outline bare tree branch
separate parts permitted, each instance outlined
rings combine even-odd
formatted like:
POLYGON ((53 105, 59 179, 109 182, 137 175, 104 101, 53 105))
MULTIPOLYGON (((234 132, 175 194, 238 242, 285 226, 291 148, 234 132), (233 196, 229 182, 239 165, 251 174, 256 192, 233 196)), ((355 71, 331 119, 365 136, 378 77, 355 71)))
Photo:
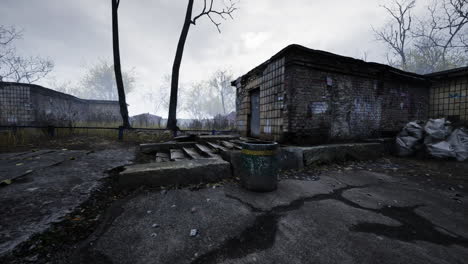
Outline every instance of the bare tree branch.
POLYGON ((379 30, 372 28, 377 39, 387 44, 400 59, 402 68, 405 69, 407 65, 406 51, 409 40, 410 33, 412 25, 412 16, 411 11, 415 6, 415 0, 393 0, 390 6, 382 6, 392 18, 385 27, 379 30))
POLYGON ((204 0, 204 5, 202 11, 191 20, 192 25, 196 25, 196 21, 200 18, 204 16, 207 16, 210 20, 216 27, 219 33, 221 33, 220 27, 221 23, 216 21, 213 16, 213 15, 217 15, 219 17, 224 20, 226 20, 228 15, 231 19, 233 19, 232 14, 237 8, 235 7, 236 3, 231 0, 227 1, 230 3, 224 5, 224 6, 221 10, 217 10, 213 8, 214 2, 214 0, 208 0, 204 0), (209 1, 209 7, 208 5, 208 1, 209 1))
POLYGON ((44 77, 53 69, 53 62, 49 59, 45 59, 38 57, 22 57, 16 54, 16 50, 13 45, 15 40, 22 38, 22 31, 18 31, 15 27, 8 28, 4 26, 0 25, 0 81, 10 81, 31 83, 35 82, 44 77))

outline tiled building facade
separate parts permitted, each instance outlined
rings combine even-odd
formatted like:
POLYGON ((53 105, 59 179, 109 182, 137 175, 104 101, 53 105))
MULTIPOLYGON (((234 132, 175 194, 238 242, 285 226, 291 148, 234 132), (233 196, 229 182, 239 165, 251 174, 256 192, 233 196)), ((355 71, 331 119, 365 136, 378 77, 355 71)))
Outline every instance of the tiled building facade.
POLYGON ((451 121, 459 123, 468 127, 468 67, 458 69, 435 73, 427 75, 431 79, 433 83, 430 90, 430 113, 431 117, 448 117, 451 121))
MULTIPOLYGON (((252 70, 232 83, 237 89, 237 129, 242 135, 283 142, 310 143, 321 143, 337 141, 345 141, 391 135, 397 133, 409 120, 426 119, 433 116, 433 107, 430 111, 430 88, 433 83, 433 77, 404 72, 386 65, 367 62, 326 52, 309 49, 298 45, 290 45, 262 64, 252 70), (255 113, 255 90, 260 92, 259 113, 255 113), (260 115, 258 124, 254 115, 260 115), (258 125, 259 134, 253 133, 258 125)), ((461 87, 466 87, 466 82, 457 81, 456 87, 461 96, 466 95, 461 87)), ((460 110, 465 106, 460 98, 460 110)))
POLYGON ((59 126, 69 126, 77 124, 89 122, 94 123, 108 123, 121 122, 120 110, 118 101, 88 100, 80 99, 70 95, 62 93, 36 85, 28 84, 0 82, 0 125, 9 126, 13 125, 20 126, 46 126, 50 125, 59 126))

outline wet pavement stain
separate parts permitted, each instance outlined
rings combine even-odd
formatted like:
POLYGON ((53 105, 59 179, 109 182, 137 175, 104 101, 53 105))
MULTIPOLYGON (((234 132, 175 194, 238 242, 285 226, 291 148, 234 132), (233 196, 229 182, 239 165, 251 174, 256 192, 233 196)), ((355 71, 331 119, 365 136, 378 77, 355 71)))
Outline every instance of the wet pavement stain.
POLYGON ((389 238, 407 242, 420 241, 424 241, 446 246, 453 245, 459 245, 464 247, 468 247, 468 239, 457 235, 439 226, 435 225, 431 222, 417 214, 414 210, 421 206, 404 207, 386 207, 375 210, 370 210, 398 221, 402 224, 399 226, 391 226, 383 224, 362 222, 351 227, 350 230, 354 232, 371 233, 380 236, 384 236, 389 238), (443 233, 437 229, 441 229, 445 232, 443 233))
POLYGON ((419 240, 425 241, 441 245, 451 245, 456 244, 464 247, 468 247, 468 240, 432 223, 426 219, 415 213, 415 209, 423 205, 419 205, 408 207, 403 207, 385 206, 379 209, 368 208, 343 197, 343 193, 348 190, 368 187, 372 184, 357 186, 347 186, 339 188, 328 194, 321 194, 292 201, 290 204, 275 207, 268 211, 263 211, 235 197, 227 196, 236 200, 248 207, 254 212, 263 212, 256 219, 253 225, 245 229, 238 237, 230 239, 217 248, 195 259, 191 264, 210 263, 217 263, 221 260, 242 258, 254 252, 262 251, 271 248, 274 244, 278 226, 279 219, 287 214, 288 212, 300 209, 306 202, 310 202, 328 200, 336 200, 354 208, 368 211, 386 216, 403 224, 400 226, 391 226, 375 223, 360 223, 351 227, 349 231, 368 233, 384 236, 394 239, 409 242, 419 240), (444 230, 446 234, 441 232, 436 228, 444 230))

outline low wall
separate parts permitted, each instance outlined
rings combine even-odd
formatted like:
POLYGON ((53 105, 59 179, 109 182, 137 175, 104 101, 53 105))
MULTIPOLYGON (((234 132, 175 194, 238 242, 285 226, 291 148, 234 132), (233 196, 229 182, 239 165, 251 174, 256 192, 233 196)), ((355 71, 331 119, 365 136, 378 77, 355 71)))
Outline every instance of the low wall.
POLYGON ((121 122, 120 110, 118 101, 88 100, 80 99, 71 95, 62 93, 37 85, 17 83, 0 83, 0 125, 16 125, 20 126, 33 125, 42 126, 46 125, 63 126, 67 126, 80 125, 84 123, 103 124, 121 122))

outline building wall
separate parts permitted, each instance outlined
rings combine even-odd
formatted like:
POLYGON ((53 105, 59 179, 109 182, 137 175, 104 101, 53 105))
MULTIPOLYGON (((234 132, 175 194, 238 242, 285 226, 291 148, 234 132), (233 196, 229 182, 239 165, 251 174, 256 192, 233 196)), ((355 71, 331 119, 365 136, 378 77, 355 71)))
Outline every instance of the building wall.
POLYGON ((237 82, 236 111, 237 115, 236 118, 237 128, 241 135, 248 136, 251 108, 250 101, 250 92, 255 89, 260 89, 260 137, 267 140, 281 140, 284 131, 287 127, 287 121, 283 112, 285 96, 285 74, 284 57, 272 61, 265 65, 249 76, 249 78, 241 82, 239 79, 237 82))
POLYGON ((427 119, 429 111, 429 83, 422 78, 415 78, 392 73, 382 66, 356 61, 346 62, 320 55, 315 57, 297 53, 276 57, 258 67, 236 81, 237 91, 236 103, 237 109, 237 127, 242 136, 248 136, 250 107, 250 90, 260 88, 260 97, 261 139, 302 143, 319 143, 357 139, 389 135, 397 132, 409 121, 416 119, 427 119))
POLYGON ((459 120, 463 124, 468 125, 468 76, 460 76, 456 77, 449 77, 435 80, 430 90, 430 116, 433 118, 447 117, 455 121, 459 120))
POLYGON ((399 80, 395 78, 349 75, 342 73, 323 71, 300 65, 292 65, 286 69, 286 75, 290 76, 292 84, 289 90, 291 101, 288 107, 290 123, 288 141, 303 143, 315 143, 374 137, 387 133, 399 131, 408 121, 415 119, 426 119, 428 114, 428 88, 421 83, 399 80))
POLYGON ((14 83, 0 83, 0 125, 48 125, 63 126, 78 125, 86 123, 98 123, 102 124, 109 123, 121 122, 119 103, 116 101, 86 100, 80 99, 70 95, 54 91, 40 86, 34 85, 14 83))

